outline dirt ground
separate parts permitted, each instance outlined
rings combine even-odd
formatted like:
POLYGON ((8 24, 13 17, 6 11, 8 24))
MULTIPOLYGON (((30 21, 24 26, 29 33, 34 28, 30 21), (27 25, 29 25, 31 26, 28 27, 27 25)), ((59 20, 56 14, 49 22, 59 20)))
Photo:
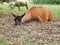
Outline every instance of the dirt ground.
POLYGON ((4 42, 5 43, 9 44, 13 44, 14 43, 16 45, 23 45, 21 44, 26 45, 59 45, 60 41, 60 18, 57 19, 53 22, 46 22, 42 24, 38 23, 39 22, 34 21, 27 23, 23 24, 19 26, 14 25, 13 16, 10 14, 9 13, 10 16, 7 15, 7 13, 5 14, 6 13, 2 13, 2 16, 0 12, 0 14, 0 38, 3 38, 4 42))

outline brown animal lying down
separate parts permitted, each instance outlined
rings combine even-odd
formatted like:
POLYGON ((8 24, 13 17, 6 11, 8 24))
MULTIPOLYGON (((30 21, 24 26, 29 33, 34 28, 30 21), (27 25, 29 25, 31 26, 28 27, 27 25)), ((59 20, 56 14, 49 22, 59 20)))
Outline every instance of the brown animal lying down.
POLYGON ((15 19, 15 25, 21 25, 19 24, 24 23, 30 20, 35 20, 39 22, 40 23, 42 23, 46 21, 53 21, 53 17, 50 11, 40 6, 41 7, 37 7, 35 6, 33 7, 25 13, 23 15, 19 16, 15 16, 15 14, 13 13, 11 14, 15 17, 14 21, 15 19))

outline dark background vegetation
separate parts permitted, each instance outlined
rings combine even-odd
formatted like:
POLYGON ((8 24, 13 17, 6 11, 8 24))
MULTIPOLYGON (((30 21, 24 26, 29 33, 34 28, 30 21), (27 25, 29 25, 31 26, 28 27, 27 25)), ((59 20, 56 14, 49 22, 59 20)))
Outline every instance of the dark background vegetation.
MULTIPOLYGON (((60 4, 60 0, 29 0, 35 4, 60 4)), ((0 0, 0 2, 7 2, 14 1, 16 0, 0 0)))
POLYGON ((7 2, 16 1, 14 0, 0 0, 1 4, 3 2, 7 2))
POLYGON ((60 0, 33 0, 34 3, 39 4, 60 4, 60 0))

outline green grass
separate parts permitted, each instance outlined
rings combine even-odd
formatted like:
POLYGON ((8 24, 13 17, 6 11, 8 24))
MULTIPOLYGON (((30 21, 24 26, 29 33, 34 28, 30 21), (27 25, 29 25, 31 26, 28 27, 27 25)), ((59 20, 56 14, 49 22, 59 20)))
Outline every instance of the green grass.
POLYGON ((4 45, 5 44, 3 38, 0 38, 0 45, 4 45))
POLYGON ((6 5, 0 4, 0 11, 5 12, 20 12, 21 13, 26 11, 25 7, 21 7, 21 11, 20 9, 19 11, 17 7, 13 9, 12 9, 6 5), (2 7, 2 5, 3 5, 3 6, 2 7))
POLYGON ((2 44, 4 42, 3 39, 0 39, 0 44, 2 44))
POLYGON ((3 38, 0 38, 0 45, 17 45, 15 43, 11 44, 8 44, 4 42, 3 38))
MULTIPOLYGON (((30 4, 29 6, 29 10, 32 6, 42 6, 46 8, 47 8, 52 11, 52 15, 53 14, 55 18, 60 17, 60 5, 36 5, 30 4)), ((14 12, 19 13, 23 13, 27 11, 26 7, 21 7, 19 11, 17 7, 16 7, 13 9, 12 9, 6 5, 0 4, 0 11, 3 12, 14 12)))

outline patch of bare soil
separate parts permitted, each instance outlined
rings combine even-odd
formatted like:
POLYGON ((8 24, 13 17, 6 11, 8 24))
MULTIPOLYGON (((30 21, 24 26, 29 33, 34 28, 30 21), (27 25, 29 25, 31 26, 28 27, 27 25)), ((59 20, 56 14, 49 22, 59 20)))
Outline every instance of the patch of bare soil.
POLYGON ((11 44, 15 43, 13 44, 18 45, 23 45, 21 44, 26 45, 59 45, 60 39, 60 19, 58 19, 53 22, 46 22, 42 24, 38 23, 39 22, 33 21, 28 23, 22 24, 19 26, 14 25, 13 17, 10 13, 9 15, 11 16, 9 16, 5 14, 2 14, 5 16, 0 16, 0 39, 2 37, 4 39, 4 43, 11 44))

